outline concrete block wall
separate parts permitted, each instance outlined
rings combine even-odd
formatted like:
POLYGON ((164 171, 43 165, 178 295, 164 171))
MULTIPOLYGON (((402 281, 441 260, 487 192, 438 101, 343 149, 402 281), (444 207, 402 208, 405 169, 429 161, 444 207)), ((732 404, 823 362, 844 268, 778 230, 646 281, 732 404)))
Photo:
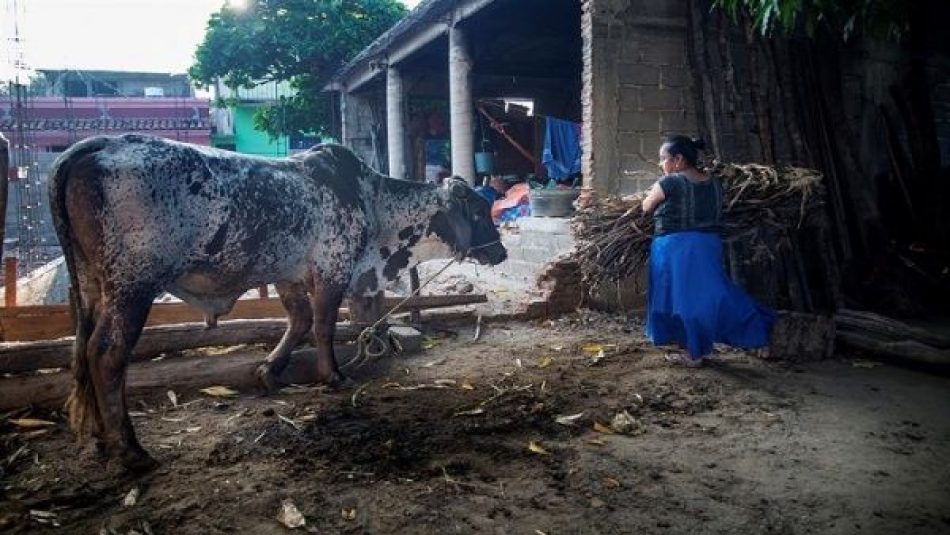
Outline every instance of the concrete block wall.
POLYGON ((502 271, 507 275, 533 284, 544 270, 547 265, 574 248, 575 241, 570 227, 571 219, 561 218, 525 217, 517 220, 515 226, 502 230, 502 241, 508 252, 509 259, 501 266, 502 271))
POLYGON ((342 143, 351 149, 371 167, 381 172, 386 172, 387 162, 380 161, 376 147, 385 147, 386 142, 384 125, 374 113, 373 102, 385 102, 385 100, 379 100, 379 95, 372 93, 353 93, 344 95, 346 100, 343 113, 344 130, 342 143))
POLYGON ((581 28, 584 39, 584 137, 586 185, 601 194, 625 194, 643 190, 651 185, 659 175, 657 152, 664 136, 671 134, 695 135, 697 129, 692 76, 689 70, 687 51, 687 0, 587 0, 584 5, 581 28))

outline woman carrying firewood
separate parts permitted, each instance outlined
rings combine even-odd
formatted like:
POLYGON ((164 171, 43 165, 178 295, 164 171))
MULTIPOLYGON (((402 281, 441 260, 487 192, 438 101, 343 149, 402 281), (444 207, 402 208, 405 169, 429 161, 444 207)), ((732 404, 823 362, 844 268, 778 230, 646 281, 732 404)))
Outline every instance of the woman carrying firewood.
POLYGON ((727 278, 723 268, 722 243, 719 233, 723 199, 723 191, 718 177, 705 175, 698 167, 698 153, 705 148, 704 141, 683 136, 671 136, 662 144, 659 155, 664 176, 655 183, 642 201, 643 212, 654 215, 654 237, 651 245, 649 262, 648 305, 646 326, 647 336, 656 345, 677 344, 686 349, 688 355, 667 355, 669 361, 691 367, 701 366, 704 359, 712 355, 714 341, 744 348, 766 347, 776 314, 759 304, 727 278))

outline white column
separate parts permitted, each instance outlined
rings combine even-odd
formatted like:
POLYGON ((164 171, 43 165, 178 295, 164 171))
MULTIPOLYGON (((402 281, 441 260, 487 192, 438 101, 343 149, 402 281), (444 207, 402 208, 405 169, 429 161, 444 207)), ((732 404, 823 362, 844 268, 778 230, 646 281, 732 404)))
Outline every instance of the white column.
POLYGON ((452 172, 473 184, 475 180, 473 122, 473 104, 471 80, 471 72, 472 64, 465 35, 458 27, 449 27, 449 78, 452 172))
POLYGON ((391 66, 387 68, 386 91, 387 123, 387 145, 389 176, 402 179, 407 178, 407 171, 405 163, 405 126, 403 117, 403 86, 401 74, 397 68, 391 66))
POLYGON ((349 147, 347 139, 348 130, 347 123, 348 118, 347 115, 347 93, 345 87, 340 90, 339 112, 341 121, 340 126, 340 137, 339 144, 349 147))

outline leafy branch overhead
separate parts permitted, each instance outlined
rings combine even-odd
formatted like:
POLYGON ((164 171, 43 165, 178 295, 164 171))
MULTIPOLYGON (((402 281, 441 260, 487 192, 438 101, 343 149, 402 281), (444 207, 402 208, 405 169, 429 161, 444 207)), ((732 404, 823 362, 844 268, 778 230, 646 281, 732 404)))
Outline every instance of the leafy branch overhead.
POLYGON ((226 5, 209 19, 204 39, 196 51, 194 64, 188 73, 199 85, 210 86, 218 79, 230 88, 249 88, 271 81, 289 81, 296 94, 271 106, 259 108, 255 122, 272 135, 300 132, 326 132, 330 123, 329 102, 322 89, 336 71, 405 15, 406 9, 398 0, 251 0, 241 9, 226 5))
POLYGON ((765 35, 777 30, 789 32, 801 26, 811 35, 820 28, 825 28, 847 40, 859 31, 878 39, 901 40, 908 32, 911 24, 906 3, 900 0, 714 0, 714 6, 722 9, 735 20, 742 13, 748 14, 756 29, 765 35))

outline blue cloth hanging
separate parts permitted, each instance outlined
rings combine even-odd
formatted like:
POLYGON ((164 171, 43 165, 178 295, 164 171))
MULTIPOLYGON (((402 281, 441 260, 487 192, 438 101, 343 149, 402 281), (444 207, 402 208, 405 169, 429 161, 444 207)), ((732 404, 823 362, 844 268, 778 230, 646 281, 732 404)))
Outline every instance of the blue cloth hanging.
POLYGON ((580 124, 556 118, 546 117, 544 143, 542 158, 542 163, 545 167, 549 177, 556 180, 564 178, 581 171, 580 124))
POLYGON ((677 344, 686 349, 692 358, 700 358, 712 353, 715 341, 742 348, 754 348, 767 346, 776 317, 775 313, 759 304, 727 278, 723 269, 722 240, 716 233, 695 231, 684 231, 653 238, 649 260, 649 278, 646 335, 656 345, 677 344))

